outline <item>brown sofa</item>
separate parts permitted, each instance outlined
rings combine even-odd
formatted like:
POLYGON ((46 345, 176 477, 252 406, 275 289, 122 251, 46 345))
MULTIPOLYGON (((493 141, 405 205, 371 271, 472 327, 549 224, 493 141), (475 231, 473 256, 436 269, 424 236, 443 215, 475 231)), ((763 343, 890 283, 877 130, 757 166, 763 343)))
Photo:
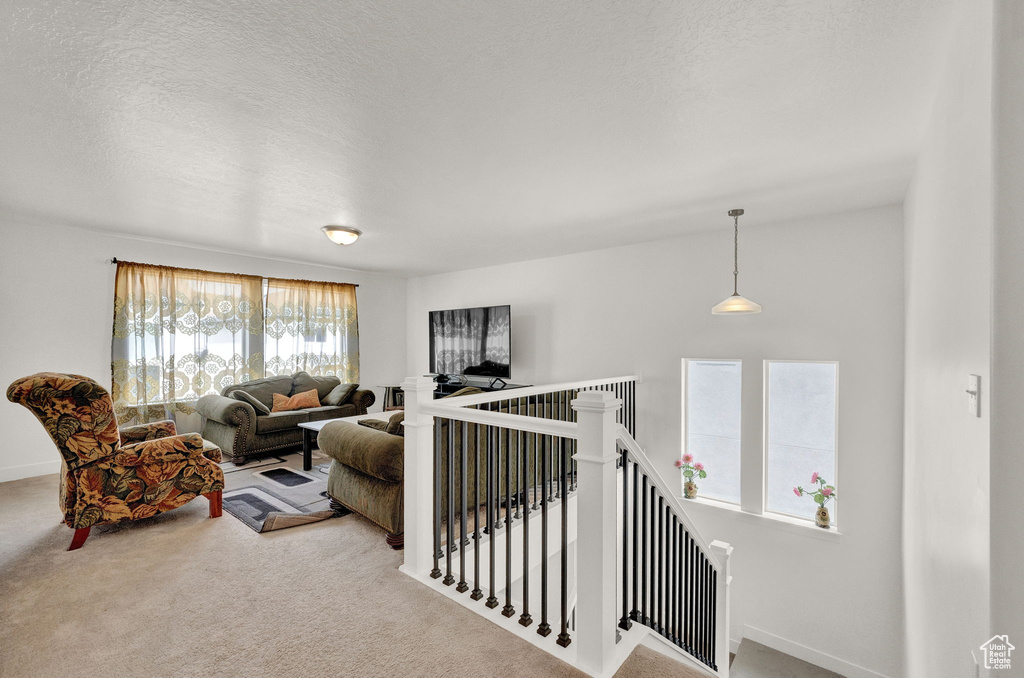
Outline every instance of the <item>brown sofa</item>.
POLYGON ((270 377, 225 387, 219 395, 208 395, 198 399, 197 410, 205 419, 202 431, 202 437, 216 444, 237 464, 244 464, 253 457, 302 445, 303 434, 300 423, 365 414, 376 398, 372 390, 357 390, 358 385, 342 385, 339 378, 331 376, 321 377, 299 372, 291 376, 270 377), (271 412, 274 393, 289 396, 316 388, 322 406, 282 412, 271 412))
MULTIPOLYGON (((401 423, 405 412, 396 412, 388 421, 364 420, 362 424, 347 422, 333 422, 324 426, 317 438, 318 448, 333 459, 328 476, 328 494, 334 502, 365 517, 385 529, 387 543, 397 550, 404 546, 404 433, 401 423)), ((472 479, 477 472, 476 424, 467 424, 467 478, 472 479)), ((461 487, 461 455, 463 425, 455 426, 456 469, 455 482, 461 487)), ((504 496, 506 475, 502 464, 494 470, 499 497, 504 496)), ((442 450, 447 450, 450 422, 444 421, 440 426, 440 442, 442 450)), ((487 480, 485 463, 481 462, 479 470, 479 491, 482 499, 487 480)), ((443 524, 447 521, 448 506, 447 495, 441 494, 441 514, 443 524)), ((532 435, 524 440, 524 451, 532 459, 533 450, 532 435)), ((514 471, 509 479, 511 493, 516 494, 518 473, 514 471)), ((447 454, 442 454, 442 477, 447 477, 447 454)), ((456 492, 455 511, 461 511, 461 492, 456 492)), ((470 480, 467 497, 472 501, 474 487, 470 480)), ((501 456, 505 454, 506 442, 504 436, 500 442, 501 456)), ((455 395, 469 394, 469 388, 455 395)))

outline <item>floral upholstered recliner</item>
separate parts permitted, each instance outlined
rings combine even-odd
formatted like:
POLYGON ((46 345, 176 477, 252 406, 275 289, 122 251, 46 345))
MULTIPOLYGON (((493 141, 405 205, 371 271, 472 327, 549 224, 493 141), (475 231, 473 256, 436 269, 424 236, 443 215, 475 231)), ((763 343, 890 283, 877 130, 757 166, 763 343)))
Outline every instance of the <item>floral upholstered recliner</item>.
POLYGON ((199 495, 206 495, 210 502, 210 517, 220 517, 224 475, 219 466, 220 454, 216 448, 204 452, 204 441, 199 434, 176 435, 173 421, 163 421, 118 429, 110 396, 104 388, 87 377, 55 373, 40 373, 14 381, 7 390, 8 399, 31 410, 49 433, 62 456, 60 506, 64 514, 64 523, 76 531, 69 550, 77 549, 84 543, 92 526, 148 517, 183 505, 199 495))

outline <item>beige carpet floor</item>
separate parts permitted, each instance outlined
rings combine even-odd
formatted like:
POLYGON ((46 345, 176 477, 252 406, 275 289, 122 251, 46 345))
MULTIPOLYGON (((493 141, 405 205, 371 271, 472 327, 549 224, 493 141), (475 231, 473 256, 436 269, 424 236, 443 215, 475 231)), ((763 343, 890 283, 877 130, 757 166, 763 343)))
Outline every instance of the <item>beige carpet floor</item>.
MULTIPOLYGON (((398 572, 403 555, 386 547, 382 531, 355 514, 264 535, 256 533, 231 516, 209 519, 206 499, 198 499, 177 510, 137 523, 95 528, 82 550, 66 552, 73 531, 59 523, 56 475, 0 483, 0 677, 115 676, 333 677, 338 676, 580 676, 584 675, 398 572)), ((621 677, 699 676, 675 662, 641 647, 617 673, 621 677)))

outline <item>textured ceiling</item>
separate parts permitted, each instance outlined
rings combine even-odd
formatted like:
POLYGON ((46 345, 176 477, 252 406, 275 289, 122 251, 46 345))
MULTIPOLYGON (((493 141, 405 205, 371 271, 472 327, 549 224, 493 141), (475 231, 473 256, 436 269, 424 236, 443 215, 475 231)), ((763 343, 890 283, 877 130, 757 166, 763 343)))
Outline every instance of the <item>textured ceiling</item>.
POLYGON ((6 0, 0 8, 0 210, 80 227, 253 254, 409 275, 542 257, 729 226, 728 208, 745 207, 744 225, 902 200, 942 63, 954 0, 779 0, 420 2, 365 0, 167 2, 6 0), (329 243, 318 229, 324 223, 354 224, 366 235, 346 249, 329 243))

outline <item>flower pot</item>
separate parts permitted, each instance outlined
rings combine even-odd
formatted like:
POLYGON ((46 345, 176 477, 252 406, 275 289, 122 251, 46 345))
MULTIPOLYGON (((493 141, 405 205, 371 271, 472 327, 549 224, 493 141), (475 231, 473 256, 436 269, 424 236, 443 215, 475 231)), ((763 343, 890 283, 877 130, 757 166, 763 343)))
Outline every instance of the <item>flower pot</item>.
POLYGON ((697 485, 693 481, 688 481, 684 483, 684 497, 688 499, 692 499, 696 498, 698 489, 697 485))
POLYGON ((828 509, 823 506, 819 506, 815 515, 815 522, 817 526, 826 529, 830 529, 830 517, 828 509))

